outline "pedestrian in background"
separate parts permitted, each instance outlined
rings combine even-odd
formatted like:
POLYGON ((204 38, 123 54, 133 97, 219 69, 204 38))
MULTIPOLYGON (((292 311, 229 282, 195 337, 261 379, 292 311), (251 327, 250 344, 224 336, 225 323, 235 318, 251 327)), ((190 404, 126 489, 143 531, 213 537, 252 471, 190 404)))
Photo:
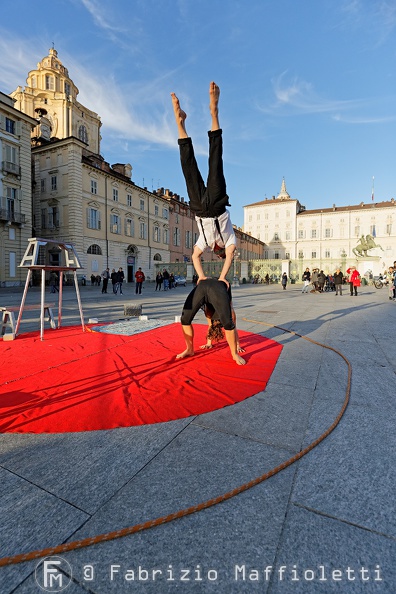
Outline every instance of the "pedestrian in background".
POLYGON ((356 296, 358 295, 357 290, 358 286, 359 288, 361 284, 360 278, 360 274, 357 270, 355 266, 351 266, 351 267, 347 269, 348 279, 349 284, 350 288, 350 296, 356 296))
POLYGON ((284 291, 286 288, 288 280, 287 274, 285 271, 282 275, 281 282, 284 291))
POLYGON ((135 274, 136 285, 135 294, 141 294, 142 286, 143 283, 145 279, 145 276, 141 268, 139 267, 138 271, 135 274))
POLYGON ((311 283, 311 276, 310 269, 307 267, 305 271, 302 276, 303 283, 302 293, 308 293, 309 291, 309 287, 311 283))
POLYGON ((118 270, 117 275, 117 279, 118 287, 120 291, 120 294, 123 294, 122 287, 125 275, 124 274, 122 267, 121 266, 118 270))
POLYGON ((338 269, 337 267, 335 274, 334 272, 334 280, 335 290, 336 292, 335 294, 337 297, 338 293, 341 297, 342 296, 342 292, 343 274, 339 267, 338 269))
POLYGON ((117 273, 113 267, 110 277, 111 277, 113 292, 115 294, 117 294, 118 290, 117 275, 117 273))
POLYGON ((102 294, 105 293, 107 293, 108 284, 110 277, 110 273, 109 268, 106 268, 102 273, 103 283, 102 290, 102 294))

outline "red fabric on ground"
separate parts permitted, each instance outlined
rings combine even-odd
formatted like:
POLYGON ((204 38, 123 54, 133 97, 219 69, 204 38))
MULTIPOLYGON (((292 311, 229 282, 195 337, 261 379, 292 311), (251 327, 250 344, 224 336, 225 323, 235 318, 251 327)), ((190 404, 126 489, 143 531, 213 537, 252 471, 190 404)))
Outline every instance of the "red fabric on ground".
POLYGON ((198 346, 205 343, 206 325, 194 325, 196 355, 177 361, 175 355, 184 350, 185 345, 179 324, 172 324, 132 336, 114 335, 98 332, 82 332, 81 327, 68 327, 53 331, 46 331, 43 342, 37 333, 21 335, 14 341, 0 341, 2 384, 0 388, 0 432, 31 433, 60 433, 107 429, 168 421, 204 413, 236 403, 264 390, 282 349, 280 344, 258 335, 239 331, 241 345, 247 350, 244 356, 248 364, 239 367, 231 357, 225 340, 210 350, 200 351, 198 346))

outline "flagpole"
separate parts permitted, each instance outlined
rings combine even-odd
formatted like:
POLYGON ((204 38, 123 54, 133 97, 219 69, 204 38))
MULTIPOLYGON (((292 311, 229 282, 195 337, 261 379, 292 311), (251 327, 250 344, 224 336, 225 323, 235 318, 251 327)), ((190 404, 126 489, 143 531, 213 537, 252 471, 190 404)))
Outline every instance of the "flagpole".
POLYGON ((372 201, 374 201, 374 177, 373 175, 372 182, 372 201))

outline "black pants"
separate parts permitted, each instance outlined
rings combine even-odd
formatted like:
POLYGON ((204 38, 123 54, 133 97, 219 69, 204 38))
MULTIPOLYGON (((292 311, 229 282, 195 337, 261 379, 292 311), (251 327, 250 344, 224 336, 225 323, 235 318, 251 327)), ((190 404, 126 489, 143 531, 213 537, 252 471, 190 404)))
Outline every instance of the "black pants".
POLYGON ((200 308, 204 305, 211 305, 215 313, 215 318, 219 319, 225 330, 233 330, 235 325, 232 319, 231 304, 230 294, 225 283, 214 279, 207 279, 202 281, 191 291, 186 300, 182 311, 181 322, 182 325, 191 325, 193 319, 200 308))
POLYGON ((103 278, 103 282, 102 293, 107 293, 108 282, 108 278, 103 278))
POLYGON ((142 286, 142 282, 136 282, 136 289, 135 293, 137 294, 141 294, 142 286))
POLYGON ((357 286, 353 286, 353 283, 349 283, 350 287, 350 294, 352 297, 354 293, 356 297, 357 295, 357 286))
POLYGON ((196 215, 203 218, 210 217, 218 217, 225 212, 226 206, 229 206, 229 199, 226 192, 226 184, 223 171, 222 146, 222 129, 208 132, 209 140, 209 166, 207 184, 206 187, 197 165, 192 144, 191 138, 178 139, 182 170, 185 178, 190 204, 191 211, 196 215))

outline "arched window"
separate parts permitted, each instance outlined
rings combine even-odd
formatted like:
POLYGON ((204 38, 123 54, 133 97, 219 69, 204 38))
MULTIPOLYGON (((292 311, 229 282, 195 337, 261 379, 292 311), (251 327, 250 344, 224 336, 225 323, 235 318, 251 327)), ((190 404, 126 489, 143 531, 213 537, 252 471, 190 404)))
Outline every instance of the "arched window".
POLYGON ((99 245, 95 244, 93 244, 88 248, 87 253, 87 254, 102 255, 102 251, 99 245))
POLYGON ((88 144, 88 135, 86 127, 84 125, 80 125, 78 132, 78 138, 82 141, 88 144))
POLYGON ((153 260, 156 261, 162 261, 162 259, 161 255, 157 253, 157 254, 154 255, 153 260))

